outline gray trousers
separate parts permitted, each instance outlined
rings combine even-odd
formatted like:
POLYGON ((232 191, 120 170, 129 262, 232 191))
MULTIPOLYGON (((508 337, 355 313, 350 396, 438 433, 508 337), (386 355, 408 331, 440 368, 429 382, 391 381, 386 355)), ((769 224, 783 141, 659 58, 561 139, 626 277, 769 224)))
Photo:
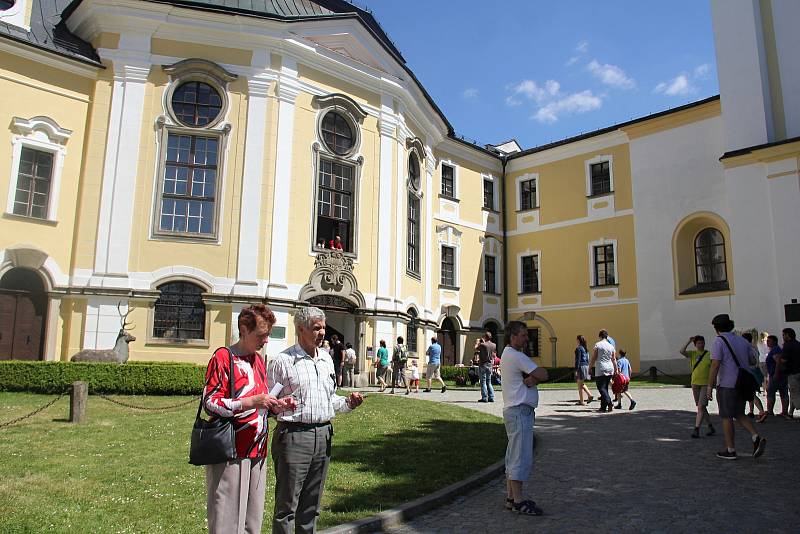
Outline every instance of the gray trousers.
POLYGON ((207 506, 208 527, 211 534, 256 534, 261 532, 263 518, 267 463, 263 459, 244 459, 206 466, 207 506))
POLYGON ((311 533, 316 532, 316 523, 320 508, 323 489, 327 474, 330 459, 333 430, 331 425, 302 429, 290 427, 279 424, 273 435, 272 450, 276 480, 274 516, 272 526, 272 534, 311 533))

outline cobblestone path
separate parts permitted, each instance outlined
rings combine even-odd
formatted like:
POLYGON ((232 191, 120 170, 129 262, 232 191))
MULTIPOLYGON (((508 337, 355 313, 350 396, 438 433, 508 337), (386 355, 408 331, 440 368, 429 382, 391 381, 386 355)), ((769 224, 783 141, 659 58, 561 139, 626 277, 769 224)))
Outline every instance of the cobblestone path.
MULTIPOLYGON (((543 517, 519 516, 503 509, 505 490, 502 477, 455 501, 388 532, 392 534, 546 532, 593 534, 599 532, 698 532, 731 533, 800 532, 800 422, 773 418, 757 427, 768 440, 765 455, 753 460, 750 436, 737 425, 736 447, 740 458, 734 462, 717 459, 714 452, 723 448, 722 432, 715 405, 710 407, 718 435, 690 440, 694 408, 689 388, 650 388, 632 390, 638 403, 635 410, 629 412, 627 399, 622 410, 607 414, 596 413, 597 400, 588 407, 576 406, 577 392, 570 390, 541 390, 536 422, 537 453, 535 470, 525 490, 546 511, 543 517)), ((502 411, 502 393, 494 404, 478 404, 479 393, 472 391, 433 392, 418 396, 500 415, 502 411)), ((476 443, 475 454, 481 453, 476 443)))

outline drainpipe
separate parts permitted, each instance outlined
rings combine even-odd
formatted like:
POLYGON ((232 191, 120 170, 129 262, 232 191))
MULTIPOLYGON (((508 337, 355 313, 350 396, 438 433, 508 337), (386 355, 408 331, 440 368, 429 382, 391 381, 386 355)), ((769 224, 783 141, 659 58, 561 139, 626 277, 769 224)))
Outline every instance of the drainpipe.
POLYGON ((502 156, 502 164, 501 187, 500 191, 501 195, 502 223, 502 230, 503 244, 502 248, 503 272, 503 313, 504 331, 505 326, 508 322, 508 284, 507 243, 506 235, 507 227, 506 219, 507 215, 506 196, 506 186, 505 182, 506 176, 506 166, 508 158, 506 154, 502 156))

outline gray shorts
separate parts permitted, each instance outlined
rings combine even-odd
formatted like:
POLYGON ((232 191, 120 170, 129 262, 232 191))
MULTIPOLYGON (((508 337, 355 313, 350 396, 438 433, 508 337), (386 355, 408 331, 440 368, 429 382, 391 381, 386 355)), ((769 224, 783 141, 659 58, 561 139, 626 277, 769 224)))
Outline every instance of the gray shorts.
POLYGON ((691 386, 694 399, 696 407, 697 406, 707 407, 708 403, 707 393, 708 389, 706 385, 691 384, 691 386))
POLYGON ((720 418, 730 419, 745 415, 745 407, 746 401, 738 392, 735 388, 731 388, 717 387, 717 401, 720 418))
POLYGON ((534 435, 533 430, 535 419, 535 409, 527 405, 519 405, 503 409, 503 417, 508 439, 508 443, 505 458, 506 475, 508 479, 516 481, 527 481, 532 471, 534 463, 534 435))
POLYGON ((427 366, 427 370, 426 375, 427 379, 437 380, 441 379, 440 370, 440 364, 436 364, 428 363, 427 366))
POLYGON ((585 381, 590 379, 589 366, 587 365, 583 365, 585 366, 580 366, 577 370, 577 380, 580 380, 585 381))

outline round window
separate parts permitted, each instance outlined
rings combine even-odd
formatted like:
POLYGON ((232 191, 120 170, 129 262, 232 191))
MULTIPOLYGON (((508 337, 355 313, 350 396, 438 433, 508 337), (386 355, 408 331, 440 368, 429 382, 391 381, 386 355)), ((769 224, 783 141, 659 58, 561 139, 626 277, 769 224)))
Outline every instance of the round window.
POLYGON ((194 81, 184 83, 175 90, 172 96, 172 109, 176 119, 184 125, 198 127, 206 126, 215 120, 220 114, 222 107, 222 99, 217 90, 207 83, 194 81))
POLYGON ((0 11, 5 11, 13 7, 16 2, 14 1, 16 0, 0 0, 0 11))
POLYGON ((409 182, 413 189, 418 190, 420 185, 420 172, 419 163, 416 155, 412 153, 409 157, 409 161, 408 164, 409 168, 408 172, 409 176, 409 182))
POLYGON ((326 114, 322 121, 321 128, 323 140, 327 148, 334 153, 338 155, 346 155, 353 149, 354 143, 354 138, 353 131, 348 121, 341 114, 331 111, 326 114))

